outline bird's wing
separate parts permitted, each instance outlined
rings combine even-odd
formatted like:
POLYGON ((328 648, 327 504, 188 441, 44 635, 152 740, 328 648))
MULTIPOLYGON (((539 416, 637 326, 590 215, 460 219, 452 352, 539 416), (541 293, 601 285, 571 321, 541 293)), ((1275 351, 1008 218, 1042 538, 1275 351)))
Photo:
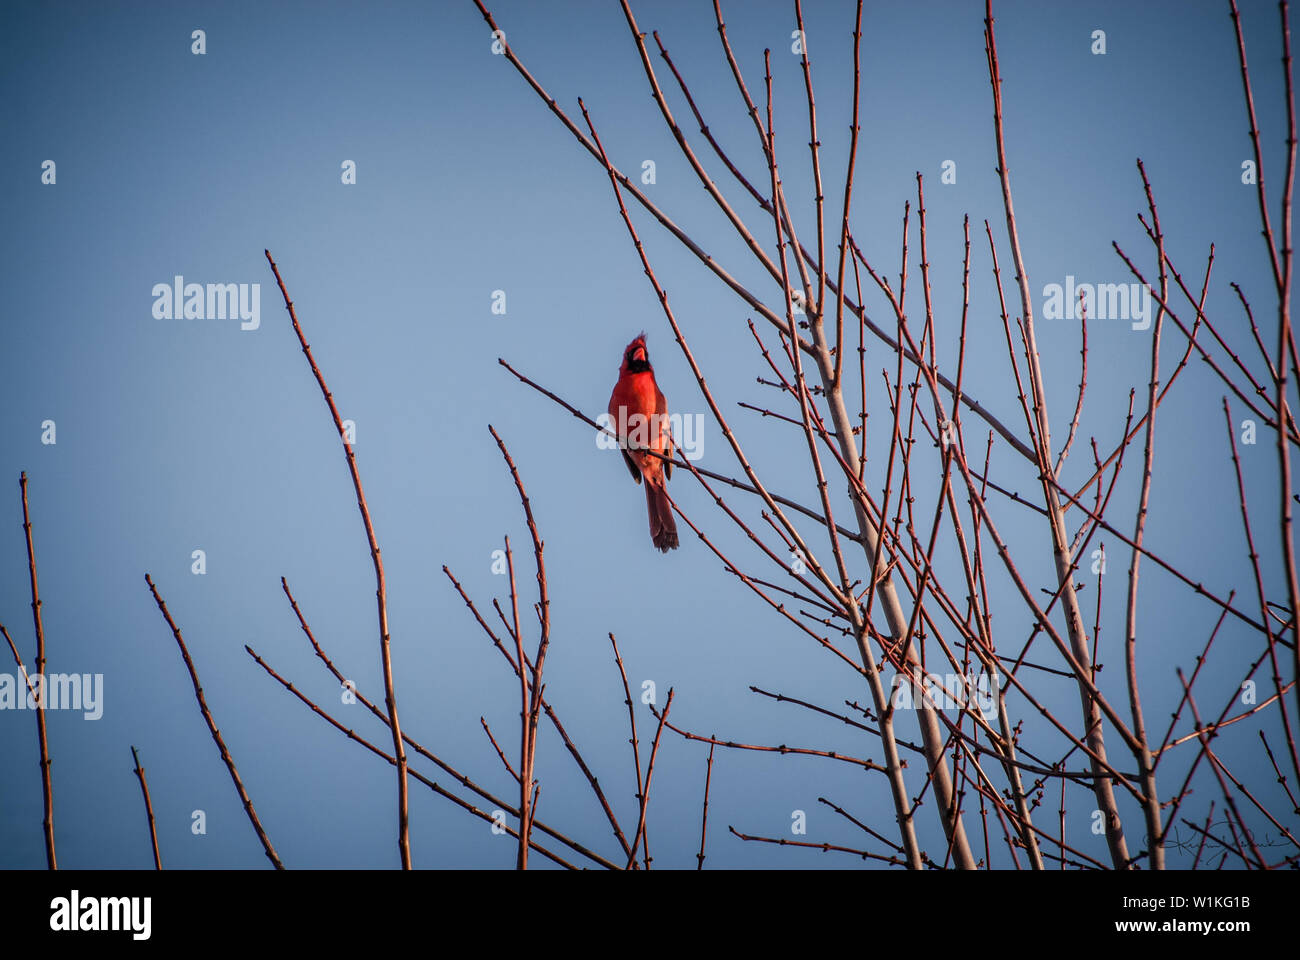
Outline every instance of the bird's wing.
MULTIPOLYGON (((656 394, 656 413, 662 415, 663 419, 660 422, 660 435, 662 439, 661 451, 670 458, 674 455, 675 450, 668 413, 666 398, 656 384, 655 388, 656 394)), ((672 465, 671 460, 664 460, 663 464, 665 480, 671 479, 672 465)))
POLYGON ((622 451, 623 458, 635 482, 640 484, 642 480, 641 472, 627 451, 622 451))

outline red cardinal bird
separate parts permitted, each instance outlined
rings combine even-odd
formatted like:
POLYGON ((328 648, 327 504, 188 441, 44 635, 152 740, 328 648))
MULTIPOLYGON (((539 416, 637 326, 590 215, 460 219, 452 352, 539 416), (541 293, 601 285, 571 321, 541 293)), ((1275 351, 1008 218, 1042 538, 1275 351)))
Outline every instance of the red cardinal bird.
POLYGON ((642 451, 651 450, 671 457, 674 452, 665 397, 657 386, 642 333, 626 347, 616 384, 609 402, 611 425, 622 441, 624 459, 634 479, 639 485, 644 477, 651 535, 655 547, 664 552, 679 547, 678 535, 665 487, 666 480, 671 477, 672 463, 642 451))

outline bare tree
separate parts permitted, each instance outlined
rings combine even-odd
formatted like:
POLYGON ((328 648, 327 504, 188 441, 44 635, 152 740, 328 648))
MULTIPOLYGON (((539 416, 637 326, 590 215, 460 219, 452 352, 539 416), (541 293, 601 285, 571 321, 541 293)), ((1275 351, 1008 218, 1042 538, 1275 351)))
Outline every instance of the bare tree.
MULTIPOLYGON (((1260 175, 1260 209, 1278 290, 1278 349, 1270 358, 1244 296, 1240 296, 1268 377, 1256 377, 1205 312, 1214 251, 1209 251, 1199 292, 1188 287, 1166 249, 1153 188, 1137 160, 1148 211, 1139 215, 1156 255, 1150 373, 1139 410, 1134 389, 1119 440, 1101 448, 1092 437, 1093 464, 1086 482, 1067 484, 1064 471, 1086 406, 1088 300, 1079 302, 1082 368, 1066 441, 1056 446, 1040 357, 1029 268, 1017 229, 992 4, 986 2, 985 39, 1005 237, 983 223, 1006 345, 1023 420, 1023 433, 999 419, 964 386, 972 250, 969 218, 964 223, 960 319, 935 315, 923 178, 917 174, 915 212, 922 306, 907 302, 913 209, 904 203, 898 284, 870 263, 854 239, 852 202, 859 133, 861 3, 853 27, 853 109, 841 208, 827 211, 809 39, 798 0, 794 4, 814 191, 809 217, 816 239, 803 243, 783 185, 769 50, 758 99, 742 74, 718 1, 713 7, 721 49, 755 133, 768 181, 755 185, 714 137, 699 101, 657 31, 651 36, 705 146, 693 146, 676 115, 629 1, 620 1, 637 60, 667 132, 726 223, 772 281, 771 297, 745 285, 710 249, 716 239, 689 234, 614 163, 581 99, 581 126, 532 74, 483 1, 474 0, 509 62, 606 174, 633 247, 711 416, 741 471, 730 477, 678 460, 754 546, 753 557, 725 556, 707 533, 709 522, 674 507, 701 540, 761 601, 862 675, 871 705, 850 705, 866 722, 788 695, 756 691, 859 726, 882 746, 895 813, 896 842, 829 803, 893 852, 875 855, 912 866, 976 867, 966 799, 978 800, 985 864, 991 864, 988 811, 992 811, 1013 863, 1101 865, 1065 840, 1066 782, 1092 793, 1114 868, 1165 866, 1165 845, 1201 760, 1208 758, 1224 796, 1234 844, 1219 844, 1243 866, 1273 866, 1251 844, 1235 798, 1250 789, 1230 776, 1210 745, 1219 728, 1266 710, 1285 738, 1291 771, 1299 777, 1287 700, 1295 685, 1295 562, 1289 448, 1300 441, 1290 407, 1287 370, 1297 368, 1289 318, 1290 208, 1295 145, 1286 3, 1281 6, 1288 112, 1288 158, 1281 249, 1275 241, 1260 175), (1258 593, 1257 615, 1146 543, 1145 523, 1157 451, 1157 412, 1194 351, 1278 438, 1282 554, 1267 561, 1285 573, 1288 601, 1268 599, 1241 484, 1242 518, 1258 593), (751 336, 785 409, 739 405, 798 428, 807 459, 808 501, 772 493, 743 451, 740 427, 729 420, 694 355, 625 202, 628 197, 776 332, 773 349, 750 321, 751 336), (1158 744, 1149 733, 1142 706, 1141 685, 1168 679, 1138 676, 1139 572, 1145 560, 1219 610, 1196 662, 1170 730, 1158 744), (1226 616, 1258 636, 1262 651, 1242 683, 1267 659, 1272 667, 1273 696, 1233 715, 1236 687, 1219 717, 1175 737, 1206 655, 1226 616), (1096 614, 1090 631, 1075 580, 1079 562, 1105 536, 1131 552, 1124 626, 1126 712, 1098 687, 1095 654, 1101 624, 1100 568, 1096 614), (1039 525, 1054 562, 1051 581, 1037 583, 1000 530, 1028 517, 1039 525), (1130 444, 1143 437, 1137 513, 1126 532, 1107 515, 1130 444), (957 720, 949 719, 931 681, 938 661, 960 678, 976 672, 995 681, 989 710, 978 710, 973 686, 958 691, 957 720), (922 851, 914 824, 917 797, 930 791, 947 848, 922 851), (1073 721, 1048 709, 1043 679, 1064 676, 1078 687, 1082 715, 1073 721), (993 630, 993 604, 1019 603, 1034 623, 1028 639, 993 630), (887 360, 879 371, 890 422, 868 432, 870 357, 887 360), (1060 825, 1055 835, 1032 818, 1050 780, 1061 781, 1060 825), (766 530, 760 533, 717 492, 723 484, 757 501, 766 530), (1146 841, 1135 848, 1120 812, 1124 794, 1142 811, 1146 841), (1187 342, 1173 369, 1160 363, 1167 321, 1187 342), (925 782, 908 786, 900 757, 904 749, 925 757, 925 782), (998 249, 1010 250, 1019 309, 1008 306, 998 249), (1020 459, 1028 464, 1040 492, 1022 497, 1012 486, 1020 459), (903 741, 898 706, 913 705, 920 744, 903 741), (874 322, 863 292, 864 273, 892 321, 874 322), (706 165, 706 149, 736 185, 729 193, 706 165), (1162 761, 1177 756, 1187 776, 1175 792, 1171 762, 1157 778, 1162 761), (1116 764, 1106 739, 1117 738, 1134 765, 1116 764), (858 377, 844 375, 857 327, 858 377), (940 338, 957 328, 956 349, 940 359, 940 338), (870 450, 884 482, 873 488, 866 468, 870 450), (739 208, 751 200, 760 217, 751 227, 739 208), (1291 678, 1284 677, 1278 647, 1290 648, 1291 678), (851 638, 855 656, 846 656, 832 638, 851 638), (835 511, 852 511, 852 525, 837 524, 835 511), (839 241, 828 254, 827 220, 839 241), (776 594, 799 601, 797 616, 776 594)), ((1262 162, 1239 19, 1232 4, 1257 165, 1262 162)), ((602 426, 503 360, 508 370, 593 426, 602 426)), ((669 722, 684 737, 739 749, 763 749, 692 733, 669 722)), ((1117 244, 1114 251, 1142 285, 1152 289, 1141 269, 1117 244)), ((1263 803, 1252 803, 1259 815, 1280 826, 1263 803)))
MULTIPOLYGON (((1291 406, 1300 374, 1290 317, 1291 209, 1296 143, 1287 3, 1279 5, 1287 113, 1287 157, 1278 241, 1265 193, 1261 142, 1239 13, 1229 0, 1255 160, 1260 215, 1276 296, 1276 349, 1271 352, 1243 287, 1231 284, 1253 342, 1242 349, 1209 295, 1216 248, 1209 247, 1199 286, 1172 259, 1147 168, 1137 159, 1154 268, 1114 246, 1115 254, 1156 303, 1146 384, 1130 390, 1125 418, 1110 437, 1089 437, 1091 464, 1066 476, 1088 405, 1088 294, 1079 298, 1080 378, 1061 443, 1062 411, 1050 409, 1029 269, 1017 222, 992 3, 986 0, 984 30, 1002 223, 962 221, 960 276, 933 277, 923 175, 902 208, 897 277, 868 258, 854 237, 864 4, 858 2, 852 30, 853 95, 847 165, 828 208, 809 38, 799 0, 793 4, 814 196, 801 215, 787 197, 782 174, 792 136, 776 112, 770 51, 765 51, 762 88, 745 80, 717 0, 713 1, 718 40, 767 176, 755 184, 710 131, 704 107, 658 33, 644 34, 628 0, 620 0, 635 57, 668 135, 769 286, 752 290, 714 254, 718 238, 689 234, 617 166, 585 101, 568 113, 530 71, 482 0, 474 0, 507 61, 603 171, 631 245, 735 468, 706 469, 680 453, 657 454, 690 475, 716 510, 676 514, 792 639, 791 664, 812 653, 853 674, 866 696, 836 704, 751 686, 755 696, 852 729, 883 762, 814 745, 753 743, 698 731, 672 713, 674 692, 648 712, 656 727, 647 752, 615 632, 608 633, 630 726, 636 807, 618 810, 547 696, 544 669, 553 629, 543 538, 519 468, 497 429, 489 428, 513 481, 533 548, 535 633, 505 537, 508 595, 481 607, 445 565, 449 582, 519 685, 518 751, 513 760, 484 715, 480 726, 517 792, 513 801, 492 792, 403 731, 396 710, 383 563, 352 447, 275 261, 266 253, 297 337, 342 440, 375 572, 384 705, 368 698, 326 652, 284 578, 281 589, 317 660, 389 733, 391 752, 341 722, 248 647, 262 670, 324 721, 396 769, 400 863, 410 868, 408 780, 413 779, 517 842, 516 868, 526 869, 533 852, 565 868, 651 869, 648 811, 658 751, 675 742, 707 744, 697 868, 704 867, 715 749, 811 757, 881 776, 893 816, 863 815, 854 799, 818 801, 861 834, 860 845, 765 836, 728 823, 739 840, 822 850, 904 868, 1165 868, 1170 847, 1195 855, 1189 866, 1269 868, 1300 862, 1292 778, 1300 779, 1291 710, 1300 711, 1297 584, 1290 457, 1300 438, 1291 406), (1228 444, 1207 433, 1205 454, 1231 460, 1251 599, 1204 578, 1192 556, 1170 557, 1149 542, 1147 522, 1165 404, 1194 353, 1223 385, 1228 444), (740 301, 735 334, 775 399, 767 406, 735 402, 762 419, 741 423, 711 386, 638 231, 634 210, 642 211, 740 301), (1180 647, 1173 677, 1140 669, 1141 614, 1152 602, 1138 575, 1153 570, 1210 613, 1201 638, 1180 647), (604 815, 596 838, 567 836, 541 818, 538 760, 543 713, 604 815), (1234 404, 1274 434, 1278 458, 1277 548, 1266 547, 1249 510, 1247 472, 1238 453, 1234 404), (967 362, 968 327, 981 315, 999 319, 1021 424, 1006 423, 974 394, 967 362), (1130 556, 1124 593, 1122 681, 1099 683, 1106 543, 1130 556), (806 488, 777 491, 745 449, 756 429, 785 431, 806 488), (1260 752, 1250 764, 1214 745, 1224 729, 1249 719, 1258 730, 1260 752), (1107 844, 1107 863, 1066 834, 1069 805, 1087 810, 1107 844), (1203 669, 1225 623, 1246 666, 1240 678, 1203 669), (1142 695, 1161 683, 1179 692, 1177 707, 1164 733, 1150 726, 1142 695), (1111 504, 1141 436, 1141 467, 1124 475, 1136 495, 1136 516, 1113 519, 1111 504), (972 264, 987 245, 991 284, 986 304, 972 306, 972 264), (937 309, 933 292, 944 281, 961 292, 959 317, 937 309), (1239 693, 1267 663, 1272 695, 1245 702, 1239 693), (1091 624, 1078 568, 1098 556, 1091 624), (704 143, 687 136, 666 90, 668 78, 704 143), (1054 686, 1078 691, 1079 714, 1053 709, 1054 686), (1185 809, 1197 786, 1214 797, 1196 815, 1185 809), (723 551, 721 533, 739 531, 745 553, 723 551), (918 811, 927 801, 939 829, 918 829, 918 811), (1056 815, 1037 813, 1052 791, 1056 815)), ((269 860, 282 866, 210 713, 182 635, 151 579, 145 579, 183 655, 201 711, 269 860)), ((500 366, 617 447, 633 443, 501 357, 500 366)), ((39 673, 44 671, 44 641, 24 477, 23 502, 39 673)), ((55 866, 47 739, 41 710, 38 717, 48 866, 55 866)), ((3 631, 34 698, 39 696, 7 631, 3 631)), ((152 805, 137 757, 136 769, 152 826, 152 805)))

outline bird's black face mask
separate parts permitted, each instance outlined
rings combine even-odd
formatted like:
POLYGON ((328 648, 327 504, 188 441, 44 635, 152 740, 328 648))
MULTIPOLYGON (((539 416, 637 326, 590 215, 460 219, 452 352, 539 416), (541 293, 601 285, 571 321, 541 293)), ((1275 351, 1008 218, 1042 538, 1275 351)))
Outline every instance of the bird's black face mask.
POLYGON ((648 353, 643 346, 628 351, 625 357, 625 365, 628 371, 632 373, 641 373, 648 372, 652 370, 648 357, 648 353), (639 358, 635 355, 639 353, 639 358))

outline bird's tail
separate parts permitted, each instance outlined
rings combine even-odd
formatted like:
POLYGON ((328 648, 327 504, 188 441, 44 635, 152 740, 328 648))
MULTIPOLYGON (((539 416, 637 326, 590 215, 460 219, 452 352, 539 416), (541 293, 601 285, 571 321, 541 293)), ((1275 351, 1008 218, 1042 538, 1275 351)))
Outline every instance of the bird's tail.
POLYGON ((678 548, 679 543, 677 530, 671 506, 661 480, 658 484, 646 476, 646 491, 650 530, 654 546, 663 552, 678 548))

